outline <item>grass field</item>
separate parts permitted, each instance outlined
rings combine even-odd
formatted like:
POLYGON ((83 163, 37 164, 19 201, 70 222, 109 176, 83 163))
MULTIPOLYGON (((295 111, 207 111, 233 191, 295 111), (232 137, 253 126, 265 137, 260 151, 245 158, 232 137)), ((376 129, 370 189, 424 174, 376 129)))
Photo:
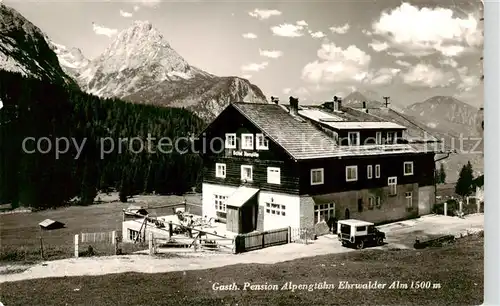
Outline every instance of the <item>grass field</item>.
MULTIPOLYGON (((11 214, 0 215, 0 262, 11 261, 35 261, 40 259, 40 230, 38 223, 47 218, 65 223, 66 228, 43 232, 44 254, 46 259, 57 259, 70 257, 74 255, 74 235, 84 232, 90 233, 99 232, 121 231, 122 211, 130 205, 147 205, 150 214, 166 215, 172 213, 172 208, 164 208, 152 209, 155 207, 164 205, 181 203, 185 197, 188 203, 201 204, 200 195, 186 195, 186 197, 174 196, 139 196, 133 199, 136 203, 125 203, 117 202, 105 203, 88 206, 74 206, 31 213, 11 214)), ((113 245, 93 244, 98 255, 103 255, 114 251, 113 245)), ((124 245, 124 252, 136 250, 137 246, 124 245)), ((192 206, 190 208, 193 213, 201 214, 201 208, 192 206)), ((115 200, 111 197, 110 201, 115 200)))
POLYGON ((312 257, 271 265, 249 264, 229 266, 215 269, 157 274, 141 274, 133 273, 109 275, 94 277, 71 277, 23 281, 2 284, 1 296, 0 300, 6 305, 226 305, 478 305, 482 303, 483 291, 483 237, 471 236, 442 248, 419 250, 366 250, 347 253, 312 257), (298 284, 326 283, 336 285, 335 289, 309 291, 305 290, 289 291, 214 291, 212 287, 213 283, 230 284, 234 282, 241 287, 247 282, 258 284, 276 284, 280 287, 288 281, 298 284), (412 281, 427 281, 438 284, 440 288, 428 289, 386 289, 393 281, 399 281, 408 284, 412 281), (351 283, 366 283, 370 281, 388 284, 385 289, 362 290, 352 289, 336 289, 340 281, 347 281, 351 283))

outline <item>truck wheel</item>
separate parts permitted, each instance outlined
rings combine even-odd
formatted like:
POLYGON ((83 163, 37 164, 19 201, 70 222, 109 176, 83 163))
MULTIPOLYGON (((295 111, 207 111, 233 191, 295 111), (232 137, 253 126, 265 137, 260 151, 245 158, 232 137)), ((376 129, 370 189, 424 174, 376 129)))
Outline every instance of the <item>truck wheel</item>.
POLYGON ((346 246, 347 244, 347 242, 343 241, 341 242, 342 246, 346 246))
POLYGON ((364 241, 360 240, 356 245, 356 248, 359 249, 363 249, 364 247, 364 241))
POLYGON ((384 244, 383 240, 384 239, 380 237, 376 239, 378 240, 376 241, 377 245, 381 246, 382 245, 384 244))

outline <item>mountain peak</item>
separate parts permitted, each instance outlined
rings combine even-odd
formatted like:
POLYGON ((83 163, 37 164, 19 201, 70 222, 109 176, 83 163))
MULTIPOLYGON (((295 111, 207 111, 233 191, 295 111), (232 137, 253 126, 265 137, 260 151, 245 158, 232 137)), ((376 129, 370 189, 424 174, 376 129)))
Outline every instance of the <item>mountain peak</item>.
POLYGON ((149 31, 153 29, 153 26, 151 22, 147 20, 142 21, 140 20, 136 20, 135 22, 134 20, 133 27, 136 28, 137 28, 144 31, 149 31))

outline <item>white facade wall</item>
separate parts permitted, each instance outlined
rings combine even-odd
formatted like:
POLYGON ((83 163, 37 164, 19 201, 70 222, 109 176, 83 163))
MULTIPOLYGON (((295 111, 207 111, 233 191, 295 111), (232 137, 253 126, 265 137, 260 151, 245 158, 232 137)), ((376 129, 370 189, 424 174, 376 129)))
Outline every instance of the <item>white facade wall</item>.
POLYGON ((264 191, 260 191, 259 196, 258 203, 262 208, 264 212, 264 230, 278 229, 290 226, 293 227, 300 227, 300 197, 297 195, 292 195, 270 192, 264 191), (285 205, 285 216, 272 215, 266 212, 266 203, 271 203, 282 205, 285 205), (271 202, 271 197, 274 200, 271 202))
MULTIPOLYGON (((295 227, 300 227, 300 197, 297 195, 293 195, 264 191, 260 191, 258 195, 258 200, 259 210, 264 211, 264 218, 263 222, 264 230, 278 229, 290 226, 295 227), (266 213, 266 202, 282 205, 285 205, 285 216, 279 216, 266 213)), ((204 183, 202 185, 202 204, 203 216, 212 217, 216 217, 215 204, 215 199, 214 195, 225 195, 229 197, 237 190, 237 187, 204 183)))
POLYGON ((202 183, 202 212, 203 216, 207 216, 209 218, 213 217, 216 218, 215 201, 215 195, 231 196, 237 189, 237 187, 234 187, 214 184, 202 183))

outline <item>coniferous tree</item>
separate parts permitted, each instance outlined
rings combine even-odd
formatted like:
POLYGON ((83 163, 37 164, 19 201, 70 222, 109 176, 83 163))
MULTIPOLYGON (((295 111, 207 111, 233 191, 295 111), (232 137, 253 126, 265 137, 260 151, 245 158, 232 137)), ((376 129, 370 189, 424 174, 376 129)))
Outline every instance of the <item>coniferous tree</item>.
MULTIPOLYGON (((63 205, 77 195, 83 203, 90 204, 98 191, 120 190, 121 199, 137 193, 155 191, 160 194, 184 193, 198 184, 197 175, 201 169, 201 160, 197 154, 191 153, 182 154, 174 152, 170 154, 154 153, 149 150, 131 152, 129 144, 125 143, 119 149, 119 139, 139 137, 145 144, 148 134, 157 139, 167 137, 173 139, 186 136, 190 132, 199 133, 206 123, 188 110, 133 104, 114 99, 102 99, 74 89, 51 84, 47 81, 27 78, 17 73, 0 71, 0 98, 4 105, 0 117, 0 203, 18 203, 38 208, 43 208, 63 205), (69 139, 71 148, 56 159, 54 146, 46 153, 27 153, 22 147, 25 137, 34 137, 35 141, 46 136, 53 146, 58 138, 69 139), (113 150, 101 157, 103 139, 110 139, 114 146, 113 150), (77 153, 74 144, 84 145, 82 151, 77 153)), ((36 142, 27 142, 25 147, 28 151, 36 149, 36 142)), ((140 148, 137 144, 132 149, 140 148)))
POLYGON ((473 186, 473 170, 470 161, 465 165, 463 166, 460 172, 458 180, 455 187, 455 193, 463 197, 469 196, 472 193, 473 189, 472 184, 473 186))
POLYGON ((439 175, 439 183, 441 184, 445 184, 446 182, 446 171, 445 171, 443 163, 440 164, 439 175))

